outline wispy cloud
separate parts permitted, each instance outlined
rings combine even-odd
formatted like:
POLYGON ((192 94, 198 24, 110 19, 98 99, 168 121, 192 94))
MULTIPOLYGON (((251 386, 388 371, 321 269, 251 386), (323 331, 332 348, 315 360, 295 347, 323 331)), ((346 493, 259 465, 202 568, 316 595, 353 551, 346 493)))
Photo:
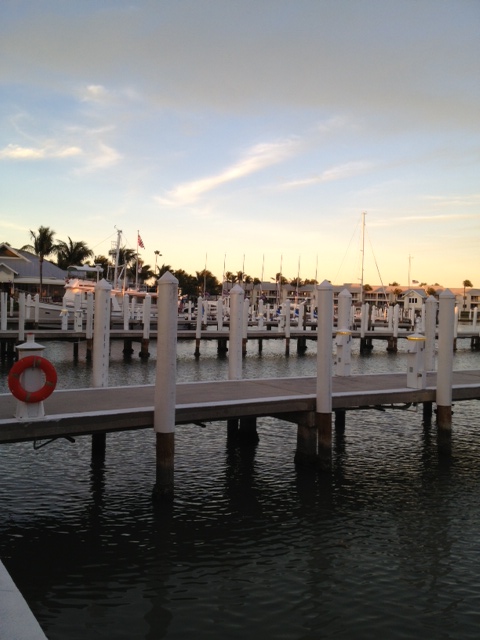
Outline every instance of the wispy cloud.
POLYGON ((299 141, 295 137, 278 142, 258 144, 249 149, 241 159, 236 163, 217 174, 189 182, 181 184, 171 190, 166 192, 164 196, 159 196, 155 199, 161 204, 172 206, 176 206, 194 203, 201 195, 216 189, 225 184, 245 177, 260 171, 270 166, 284 161, 296 153, 299 147, 299 141))
POLYGON ((44 147, 26 147, 15 144, 10 144, 0 150, 0 159, 25 160, 39 160, 61 158, 66 158, 81 155, 83 152, 78 146, 63 146, 58 147, 49 145, 44 147))
POLYGON ((372 219, 369 223, 369 227, 385 227, 402 225, 414 223, 418 223, 437 224, 443 222, 447 223, 453 221, 480 219, 480 214, 466 214, 450 213, 452 214, 422 215, 416 215, 379 219, 372 219))
POLYGON ((372 168, 372 163, 364 161, 358 161, 356 162, 351 162, 339 165, 326 170, 319 174, 302 179, 290 181, 282 184, 281 187, 285 189, 302 187, 327 182, 347 179, 365 172, 372 168))
POLYGON ((423 199, 439 207, 462 206, 478 206, 480 199, 480 194, 469 194, 467 195, 436 196, 432 195, 426 196, 423 199))
POLYGON ((85 164, 74 172, 79 175, 109 168, 119 163, 123 157, 117 150, 103 142, 99 142, 97 146, 85 153, 85 164))
POLYGON ((92 85, 85 87, 80 90, 80 97, 81 101, 86 102, 104 103, 108 101, 111 95, 103 85, 92 85))

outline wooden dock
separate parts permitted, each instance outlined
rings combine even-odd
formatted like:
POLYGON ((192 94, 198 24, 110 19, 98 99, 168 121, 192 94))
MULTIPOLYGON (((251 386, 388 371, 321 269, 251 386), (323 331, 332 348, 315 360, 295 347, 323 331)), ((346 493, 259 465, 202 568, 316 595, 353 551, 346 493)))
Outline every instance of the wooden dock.
MULTIPOLYGON (((104 433, 153 427, 154 385, 137 386, 62 390, 55 391, 45 402, 45 417, 29 421, 14 418, 16 401, 10 394, 0 394, 0 444, 104 433)), ((284 378, 184 383, 177 383, 175 421, 177 425, 267 416, 272 416, 298 424, 306 424, 316 410, 316 377, 311 377, 284 378)), ((434 403, 436 395, 436 373, 428 373, 426 389, 408 389, 406 373, 333 377, 332 407, 335 412, 413 403, 434 403)), ((480 370, 454 371, 452 394, 453 401, 480 400, 480 370)))

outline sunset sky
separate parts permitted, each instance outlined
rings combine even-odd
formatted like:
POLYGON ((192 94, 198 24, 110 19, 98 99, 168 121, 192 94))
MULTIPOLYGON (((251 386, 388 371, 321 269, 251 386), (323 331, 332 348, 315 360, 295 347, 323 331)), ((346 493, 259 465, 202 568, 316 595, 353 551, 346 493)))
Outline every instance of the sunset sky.
POLYGON ((361 217, 366 211, 365 282, 408 284, 408 278, 457 288, 467 278, 480 287, 480 3, 476 0, 130 0, 65 2, 57 0, 2 0, 0 7, 0 238, 17 248, 29 242, 29 230, 44 225, 55 229, 58 239, 85 240, 96 254, 107 254, 120 228, 126 245, 135 249, 138 230, 145 246, 139 253, 152 266, 158 249, 161 262, 193 273, 207 266, 220 280, 224 269, 270 280, 281 268, 286 277, 327 279, 337 284, 360 281, 361 217))

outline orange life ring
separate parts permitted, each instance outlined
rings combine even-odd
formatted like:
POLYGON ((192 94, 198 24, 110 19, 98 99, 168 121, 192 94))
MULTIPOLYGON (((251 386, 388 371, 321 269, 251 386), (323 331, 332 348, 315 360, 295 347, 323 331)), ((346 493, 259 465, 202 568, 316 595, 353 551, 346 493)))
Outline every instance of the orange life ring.
POLYGON ((42 357, 33 355, 22 358, 15 363, 8 374, 8 386, 13 396, 18 400, 28 403, 37 403, 43 401, 52 394, 56 386, 57 380, 57 374, 55 369, 51 362, 42 357), (45 383, 41 388, 35 391, 27 391, 21 384, 20 378, 22 373, 28 368, 37 368, 41 369, 45 377, 45 383))

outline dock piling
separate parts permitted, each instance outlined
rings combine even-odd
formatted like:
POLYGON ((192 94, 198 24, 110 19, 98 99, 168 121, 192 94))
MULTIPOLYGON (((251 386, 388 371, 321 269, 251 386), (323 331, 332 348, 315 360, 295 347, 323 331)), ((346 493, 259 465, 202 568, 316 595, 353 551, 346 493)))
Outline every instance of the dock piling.
POLYGON ((318 438, 318 451, 319 469, 324 470, 331 469, 332 439, 332 331, 333 307, 333 286, 326 280, 316 287, 318 306, 317 347, 317 371, 316 394, 316 414, 315 419, 318 438))
POLYGON ((176 385, 177 308, 178 300, 178 280, 169 272, 165 272, 158 282, 158 299, 157 303, 158 315, 157 346, 156 373, 154 396, 154 428, 156 435, 156 480, 153 492, 154 500, 173 500, 174 494, 174 464, 175 430, 176 385))
POLYGON ((438 342, 438 366, 436 399, 437 407, 437 426, 439 430, 443 429, 450 430, 452 423, 452 403, 453 357, 453 345, 455 314, 455 295, 447 289, 439 295, 439 319, 438 342))

